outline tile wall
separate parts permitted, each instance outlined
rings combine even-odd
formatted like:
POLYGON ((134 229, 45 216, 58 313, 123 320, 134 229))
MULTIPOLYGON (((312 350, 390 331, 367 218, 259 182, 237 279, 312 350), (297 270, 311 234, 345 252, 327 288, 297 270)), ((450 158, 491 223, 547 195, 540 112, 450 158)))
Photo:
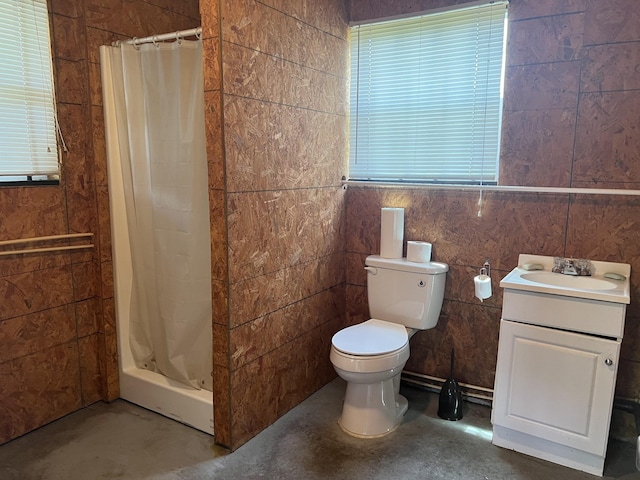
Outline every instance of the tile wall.
POLYGON ((211 204, 212 220, 214 268, 214 419, 217 442, 235 449, 335 376, 328 358, 331 335, 344 324, 344 192, 339 181, 346 172, 346 74, 347 68, 346 11, 341 0, 287 2, 276 0, 200 0, 205 46, 205 93, 211 204))
MULTIPOLYGON (((335 376, 328 359, 331 334, 347 322, 353 323, 368 317, 363 259, 379 249, 379 207, 406 207, 406 239, 432 240, 434 258, 450 264, 442 316, 436 328, 414 336, 408 370, 446 377, 450 347, 457 348, 459 380, 491 388, 494 374, 501 296, 497 283, 516 263, 519 252, 573 256, 631 263, 633 291, 624 339, 617 394, 640 398, 640 201, 632 197, 535 194, 485 193, 482 217, 477 217, 477 193, 340 187, 340 177, 346 173, 347 7, 339 0, 285 2, 280 0, 208 0, 181 2, 162 0, 51 0, 57 90, 61 123, 69 146, 61 187, 0 188, 0 240, 72 232, 93 232, 96 248, 79 253, 0 258, 0 382, 0 405, 6 413, 0 421, 0 443, 100 399, 110 400, 118 396, 111 257, 98 46, 119 39, 193 27, 203 21, 205 49, 205 84, 212 240, 215 429, 217 442, 235 449, 335 376), (487 255, 493 263, 494 296, 482 305, 473 297, 472 278, 487 255)), ((637 130, 640 8, 634 0, 568 0, 564 2, 512 0, 503 134, 501 184, 640 189, 637 130)), ((398 2, 351 0, 349 7, 353 21, 444 6, 446 0, 398 2)))
MULTIPOLYGON (((628 263, 632 265, 632 302, 628 309, 616 395, 640 400, 640 197, 519 193, 483 193, 482 217, 478 218, 478 194, 463 191, 393 190, 350 187, 347 193, 347 308, 351 323, 367 318, 366 278, 362 269, 365 256, 379 251, 379 208, 385 206, 405 207, 405 239, 433 241, 433 258, 450 264, 442 313, 436 329, 418 333, 412 340, 412 352, 406 370, 447 378, 451 346, 456 348, 457 380, 486 387, 493 387, 501 303, 500 279, 517 264, 518 253, 569 256, 628 263), (473 297, 473 277, 487 256, 491 259, 494 296, 483 304, 473 297)), ((509 31, 501 161, 500 184, 509 185, 640 189, 640 77, 636 69, 640 61, 640 4, 633 0, 573 0, 565 1, 511 0, 509 8, 509 31)), ((456 2, 430 1, 391 2, 377 0, 351 0, 351 19, 369 19, 437 7, 456 2)))
POLYGON ((72 233, 93 233, 94 248, 76 253, 48 253, 0 257, 0 397, 0 444, 100 399, 110 400, 118 397, 117 358, 115 343, 114 312, 107 189, 98 46, 119 38, 138 36, 196 26, 199 22, 198 1, 174 2, 166 0, 50 0, 49 5, 59 120, 68 149, 63 158, 62 179, 60 186, 20 188, 0 187, 0 240, 5 240, 72 233))

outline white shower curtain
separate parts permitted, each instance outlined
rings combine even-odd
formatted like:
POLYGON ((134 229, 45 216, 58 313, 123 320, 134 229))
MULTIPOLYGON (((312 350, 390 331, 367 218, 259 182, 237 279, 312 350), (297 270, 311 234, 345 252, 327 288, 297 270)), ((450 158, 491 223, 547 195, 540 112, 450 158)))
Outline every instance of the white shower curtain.
POLYGON ((181 41, 137 46, 101 47, 103 90, 108 157, 120 155, 133 276, 130 312, 130 344, 137 367, 154 371, 197 388, 212 389, 211 276, 208 178, 205 149, 204 112, 201 41, 181 41))

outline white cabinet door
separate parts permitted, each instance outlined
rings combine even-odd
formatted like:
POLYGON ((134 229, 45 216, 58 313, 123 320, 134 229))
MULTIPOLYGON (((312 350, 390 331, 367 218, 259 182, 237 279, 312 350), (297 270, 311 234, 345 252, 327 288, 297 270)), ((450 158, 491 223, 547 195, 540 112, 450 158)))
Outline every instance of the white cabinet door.
POLYGON ((500 335, 492 416, 493 424, 508 428, 597 455, 604 456, 607 443, 620 345, 619 341, 508 321, 501 320, 500 335))

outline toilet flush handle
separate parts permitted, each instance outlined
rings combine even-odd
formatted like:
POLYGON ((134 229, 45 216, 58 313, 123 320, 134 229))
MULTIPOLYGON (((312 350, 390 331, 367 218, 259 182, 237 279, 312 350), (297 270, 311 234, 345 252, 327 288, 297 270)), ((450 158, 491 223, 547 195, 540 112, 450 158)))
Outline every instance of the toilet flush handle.
POLYGON ((365 266, 364 269, 371 273, 371 274, 376 275, 377 273, 377 268, 368 266, 365 266))

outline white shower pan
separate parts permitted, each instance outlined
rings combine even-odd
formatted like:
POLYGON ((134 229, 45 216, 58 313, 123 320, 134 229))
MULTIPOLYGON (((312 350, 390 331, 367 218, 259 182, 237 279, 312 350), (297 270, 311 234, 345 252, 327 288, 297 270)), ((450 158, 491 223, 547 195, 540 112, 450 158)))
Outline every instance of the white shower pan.
POLYGON ((110 208, 112 236, 112 245, 116 315, 117 345, 119 356, 119 373, 120 397, 138 405, 193 427, 206 433, 213 435, 213 393, 205 389, 199 390, 175 381, 160 374, 136 367, 129 341, 129 306, 132 288, 132 266, 126 222, 122 176, 117 160, 110 159, 108 163, 110 208))

